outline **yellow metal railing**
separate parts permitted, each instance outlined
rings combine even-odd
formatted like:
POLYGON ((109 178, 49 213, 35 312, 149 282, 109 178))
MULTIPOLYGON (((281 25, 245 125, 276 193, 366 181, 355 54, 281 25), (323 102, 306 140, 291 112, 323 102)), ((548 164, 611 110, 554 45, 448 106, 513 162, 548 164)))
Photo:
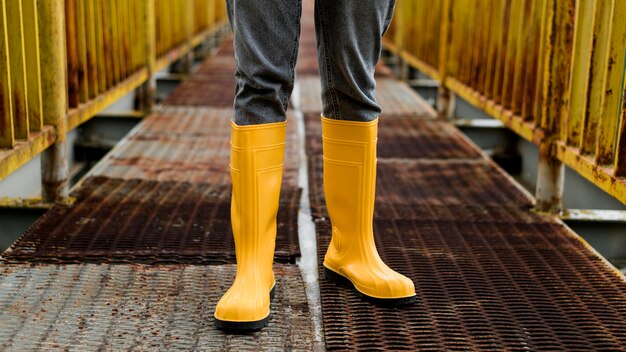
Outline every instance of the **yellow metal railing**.
MULTIPOLYGON (((626 3, 622 0, 438 0, 398 0, 394 22, 385 37, 385 45, 404 61, 440 82, 440 98, 453 93, 502 122, 522 137, 540 146, 540 161, 537 195, 539 209, 559 211, 562 188, 563 162, 622 202, 626 203, 626 137, 624 98, 624 62, 626 39, 626 3)), ((447 116, 447 105, 445 100, 440 115, 447 116)))
POLYGON ((57 200, 66 194, 67 163, 64 144, 66 131, 71 130, 103 110, 119 98, 137 89, 142 91, 144 109, 149 111, 154 95, 154 73, 172 62, 192 53, 193 49, 209 38, 225 21, 225 7, 222 0, 63 0, 0 0, 0 180, 42 152, 43 200, 57 200))

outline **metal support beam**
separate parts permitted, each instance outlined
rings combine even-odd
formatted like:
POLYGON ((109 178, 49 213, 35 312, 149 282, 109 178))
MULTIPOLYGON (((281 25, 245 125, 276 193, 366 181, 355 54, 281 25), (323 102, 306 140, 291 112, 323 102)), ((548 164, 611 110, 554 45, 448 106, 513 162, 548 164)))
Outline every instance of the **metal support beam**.
POLYGON ((68 198, 68 181, 69 173, 66 134, 66 112, 67 100, 66 77, 64 2, 55 0, 38 0, 38 7, 40 24, 39 39, 41 54, 41 67, 47 67, 42 72, 41 80, 42 92, 42 104, 45 119, 44 123, 55 126, 56 138, 55 143, 43 152, 41 160, 42 176, 42 198, 44 202, 60 202, 68 198))
POLYGON ((564 164, 557 159, 551 156, 549 143, 542 143, 540 147, 537 175, 536 198, 536 208, 538 211, 556 214, 560 213, 562 209, 562 202, 564 183, 564 164))

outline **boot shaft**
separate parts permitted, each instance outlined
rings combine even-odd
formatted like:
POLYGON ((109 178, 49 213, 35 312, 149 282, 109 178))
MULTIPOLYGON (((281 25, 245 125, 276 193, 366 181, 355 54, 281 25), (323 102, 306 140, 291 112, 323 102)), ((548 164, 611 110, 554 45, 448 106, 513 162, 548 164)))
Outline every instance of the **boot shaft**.
POLYGON ((240 126, 232 123, 231 136, 231 177, 233 186, 231 202, 231 222, 235 243, 238 268, 238 273, 249 269, 254 271, 261 270, 263 276, 268 276, 273 262, 276 233, 276 222, 282 177, 286 128, 286 124, 282 122, 262 125, 240 126))
POLYGON ((322 128, 324 167, 324 188, 327 206, 333 227, 342 229, 342 232, 359 233, 371 231, 371 225, 374 209, 374 201, 376 181, 376 163, 377 119, 371 122, 358 122, 333 120, 322 117, 322 128))

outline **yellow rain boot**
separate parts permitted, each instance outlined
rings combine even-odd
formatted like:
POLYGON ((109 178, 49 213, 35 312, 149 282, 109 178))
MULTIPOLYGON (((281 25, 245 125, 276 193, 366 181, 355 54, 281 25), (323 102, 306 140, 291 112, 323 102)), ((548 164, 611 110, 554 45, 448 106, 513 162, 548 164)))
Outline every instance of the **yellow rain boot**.
POLYGON ((360 122, 328 119, 322 116, 324 188, 326 203, 332 226, 332 238, 324 259, 324 275, 326 279, 352 287, 366 299, 382 305, 397 306, 413 303, 416 299, 414 284, 410 279, 390 269, 381 259, 376 249, 373 234, 373 220, 376 179, 376 148, 378 119, 370 122, 360 122))
POLYGON ((286 126, 286 122, 244 126, 238 126, 233 121, 231 131, 231 174, 232 182, 231 221, 236 251, 237 271, 234 283, 217 304, 214 315, 217 328, 229 330, 257 330, 266 325, 270 318, 270 302, 273 297, 275 281, 272 267, 274 254, 277 225, 276 221, 282 177, 286 126))

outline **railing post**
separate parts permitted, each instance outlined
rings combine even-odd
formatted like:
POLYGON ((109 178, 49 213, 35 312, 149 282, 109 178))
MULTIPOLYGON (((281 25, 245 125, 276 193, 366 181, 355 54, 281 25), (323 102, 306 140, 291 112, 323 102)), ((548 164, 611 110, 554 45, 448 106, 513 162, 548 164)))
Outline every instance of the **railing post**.
POLYGON ((0 130, 0 148, 13 148, 15 140, 13 122, 13 113, 11 87, 11 77, 8 47, 8 36, 5 6, 5 0, 0 0, 0 125, 3 126, 0 130))
POLYGON ((438 67, 440 78, 438 90, 437 105, 439 118, 443 120, 447 120, 451 119, 454 109, 451 99, 451 93, 446 84, 448 72, 448 56, 451 39, 451 33, 452 11, 451 0, 443 0, 442 6, 439 51, 439 63, 438 67))
POLYGON ((539 147, 539 155, 537 175, 536 193, 535 195, 537 203, 535 208, 539 211, 556 214, 560 213, 562 209, 562 200, 564 185, 564 166, 562 162, 553 157, 551 143, 546 142, 542 142, 539 147))
POLYGON ((546 12, 546 33, 543 33, 546 45, 543 68, 543 88, 541 116, 541 126, 544 134, 539 146, 539 157, 536 192, 536 209, 541 212, 558 213, 562 210, 562 202, 564 178, 564 164, 555 157, 555 148, 560 136, 560 129, 563 121, 567 121, 567 109, 569 97, 569 76, 572 54, 575 0, 548 0, 546 12))
POLYGON ((66 133, 66 112, 67 100, 66 75, 64 2, 56 0, 38 0, 39 35, 41 66, 42 107, 44 114, 44 123, 55 126, 56 136, 56 142, 45 150, 41 156, 42 186, 42 198, 44 202, 60 202, 68 197, 68 184, 69 172, 66 133))
POLYGON ((155 0, 143 0, 144 6, 143 11, 142 22, 145 32, 145 48, 146 66, 148 77, 141 90, 142 94, 143 102, 142 106, 146 115, 152 112, 156 98, 156 79, 155 75, 156 67, 156 23, 155 0))
POLYGON ((187 41, 188 50, 183 56, 181 61, 182 67, 182 73, 190 75, 192 71, 194 60, 194 46, 193 48, 194 30, 195 17, 194 10, 194 2, 190 0, 185 2, 185 9, 187 21, 185 21, 186 25, 185 31, 187 38, 186 43, 187 41))
POLYGON ((396 29, 393 40, 396 48, 395 57, 394 67, 395 75, 401 79, 403 79, 404 73, 404 69, 407 65, 402 58, 402 53, 404 49, 405 41, 405 36, 406 17, 410 15, 405 12, 403 7, 404 3, 401 2, 396 5, 396 15, 394 19, 395 23, 396 29))

